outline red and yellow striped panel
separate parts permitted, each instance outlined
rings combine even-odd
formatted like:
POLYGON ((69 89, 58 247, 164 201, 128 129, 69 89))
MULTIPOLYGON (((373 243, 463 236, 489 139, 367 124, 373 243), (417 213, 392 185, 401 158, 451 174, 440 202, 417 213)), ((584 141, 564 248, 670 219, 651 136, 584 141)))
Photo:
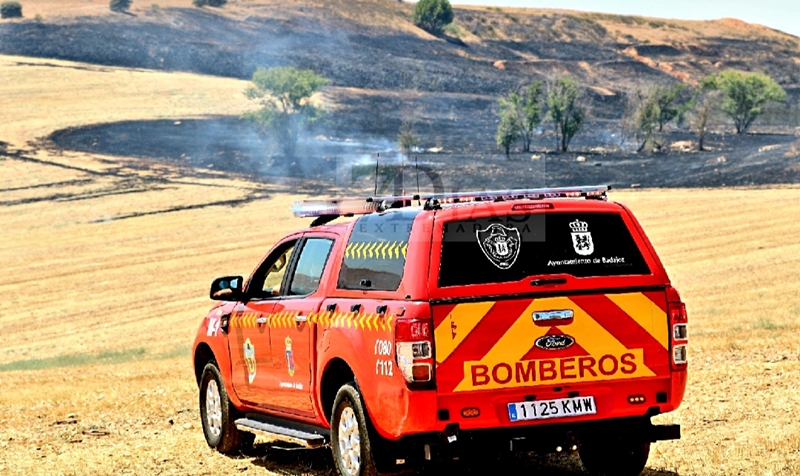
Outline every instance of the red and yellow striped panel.
POLYGON ((663 293, 623 293, 504 301, 491 301, 434 307, 437 380, 442 389, 456 392, 637 378, 652 377, 668 372, 668 326, 663 293), (535 343, 541 336, 566 334, 575 340, 569 347, 556 350, 538 348, 535 343), (575 317, 570 321, 550 321, 545 325, 533 321, 533 312, 572 310, 575 317))
MULTIPOLYGON (((337 312, 321 311, 308 313, 307 322, 313 325, 331 328, 344 328, 374 332, 391 332, 393 328, 394 315, 370 313, 337 312)), ((267 318, 265 324, 272 328, 293 328, 299 324, 295 317, 301 312, 295 311, 281 311, 281 312, 261 314, 255 313, 243 313, 233 314, 230 319, 229 328, 236 329, 255 328, 259 325, 257 321, 258 316, 267 318)))

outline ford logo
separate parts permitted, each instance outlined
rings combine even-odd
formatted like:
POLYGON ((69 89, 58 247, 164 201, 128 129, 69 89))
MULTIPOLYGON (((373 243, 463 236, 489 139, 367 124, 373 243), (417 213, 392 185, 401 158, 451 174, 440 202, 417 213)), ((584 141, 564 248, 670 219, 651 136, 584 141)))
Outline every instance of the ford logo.
POLYGON ((568 348, 575 343, 575 339, 568 335, 546 335, 536 339, 535 343, 536 347, 546 350, 560 350, 568 348))

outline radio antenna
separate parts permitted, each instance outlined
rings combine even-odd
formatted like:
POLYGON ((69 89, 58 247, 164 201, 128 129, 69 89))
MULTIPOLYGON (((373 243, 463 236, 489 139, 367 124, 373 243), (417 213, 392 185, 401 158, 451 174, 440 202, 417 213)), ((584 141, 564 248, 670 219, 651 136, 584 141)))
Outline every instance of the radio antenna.
MULTIPOLYGON (((418 163, 418 157, 419 156, 415 155, 415 172, 416 176, 417 192, 418 197, 420 194, 419 176, 418 163)), ((422 203, 418 200, 418 205, 422 203)))
POLYGON ((379 165, 380 153, 377 153, 376 161, 375 178, 375 188, 374 195, 377 196, 378 188, 378 183, 379 165))

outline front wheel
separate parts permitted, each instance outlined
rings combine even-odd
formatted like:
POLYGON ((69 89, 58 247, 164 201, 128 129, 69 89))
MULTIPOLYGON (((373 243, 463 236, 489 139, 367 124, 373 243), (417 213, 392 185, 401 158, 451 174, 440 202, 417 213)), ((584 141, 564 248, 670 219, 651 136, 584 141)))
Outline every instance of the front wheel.
POLYGON ((338 473, 342 476, 374 476, 378 474, 372 450, 368 428, 368 417, 362 402, 360 394, 353 384, 346 384, 340 388, 335 398, 331 423, 331 445, 334 463, 338 473))
POLYGON ((638 476, 645 468, 650 449, 650 443, 633 437, 614 437, 614 435, 595 435, 580 440, 579 455, 582 463, 586 470, 594 476, 638 476))
POLYGON ((212 361, 206 365, 203 371, 200 383, 199 404, 204 435, 209 446, 224 454, 235 454, 238 450, 251 445, 255 435, 238 430, 235 425, 236 411, 230 402, 218 369, 212 361))

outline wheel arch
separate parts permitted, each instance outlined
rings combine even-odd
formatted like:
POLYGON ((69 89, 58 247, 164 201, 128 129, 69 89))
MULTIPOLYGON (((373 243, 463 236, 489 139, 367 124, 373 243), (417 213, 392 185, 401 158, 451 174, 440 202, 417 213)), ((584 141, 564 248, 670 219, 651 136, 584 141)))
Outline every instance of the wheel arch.
POLYGON ((338 391, 344 384, 355 381, 355 375, 351 367, 342 358, 333 358, 326 366, 320 381, 320 403, 324 418, 330 424, 333 409, 333 405, 338 391))
POLYGON ((210 362, 216 362, 215 356, 209 345, 203 342, 198 345, 195 350, 193 359, 194 363, 194 371, 197 385, 199 386, 205 366, 210 362))

